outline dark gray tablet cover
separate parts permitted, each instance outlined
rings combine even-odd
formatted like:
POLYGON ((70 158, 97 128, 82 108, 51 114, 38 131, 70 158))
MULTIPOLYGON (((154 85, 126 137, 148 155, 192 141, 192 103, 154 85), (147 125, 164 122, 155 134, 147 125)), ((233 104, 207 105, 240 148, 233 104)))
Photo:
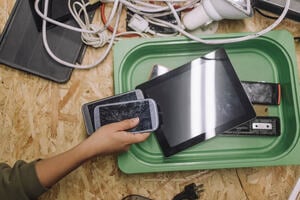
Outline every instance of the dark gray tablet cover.
MULTIPOLYGON (((27 0, 17 0, 13 10, 0 38, 0 63, 8 66, 17 69, 54 81, 60 83, 67 82, 70 78, 73 69, 62 65, 53 60, 47 53, 43 46, 42 39, 42 33, 38 31, 35 21, 35 13, 33 13, 30 5, 31 1, 27 0)), ((49 46, 58 57, 69 62, 74 63, 80 59, 84 51, 85 47, 81 41, 81 37, 80 33, 61 28, 57 26, 47 31, 49 46)), ((75 26, 76 24, 75 20, 69 20, 64 23, 75 26)), ((90 13, 92 18, 93 13, 90 13)))

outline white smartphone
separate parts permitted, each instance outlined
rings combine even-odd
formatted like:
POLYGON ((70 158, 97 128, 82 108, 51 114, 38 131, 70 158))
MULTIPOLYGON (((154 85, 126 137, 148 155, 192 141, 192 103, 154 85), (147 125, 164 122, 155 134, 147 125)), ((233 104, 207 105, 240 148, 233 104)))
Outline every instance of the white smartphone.
POLYGON ((139 100, 124 102, 102 105, 97 106, 94 111, 95 127, 97 129, 104 125, 109 124, 114 122, 118 122, 123 120, 132 118, 139 117, 140 122, 137 126, 127 131, 134 133, 153 132, 158 128, 159 124, 157 105, 153 99, 142 99, 144 100, 139 100))
POLYGON ((83 104, 82 107, 82 112, 86 129, 88 135, 91 135, 96 130, 94 124, 94 110, 97 106, 111 103, 124 102, 135 100, 144 99, 144 97, 142 91, 138 89, 131 91, 112 96, 87 103, 83 104))

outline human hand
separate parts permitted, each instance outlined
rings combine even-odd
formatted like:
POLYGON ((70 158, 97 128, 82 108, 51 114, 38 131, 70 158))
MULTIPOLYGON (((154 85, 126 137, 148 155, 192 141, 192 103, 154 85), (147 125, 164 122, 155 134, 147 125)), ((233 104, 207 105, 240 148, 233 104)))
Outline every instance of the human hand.
POLYGON ((131 144, 138 143, 144 141, 149 137, 150 133, 135 134, 125 131, 137 126, 139 122, 139 118, 134 118, 106 125, 100 128, 88 138, 84 142, 85 148, 87 148, 88 154, 92 157, 101 154, 109 154, 111 153, 127 151, 131 144))
POLYGON ((84 162, 97 155, 106 154, 124 151, 128 150, 131 144, 141 142, 145 140, 149 137, 149 133, 135 134, 125 131, 132 128, 136 126, 139 122, 138 118, 135 118, 107 125, 100 128, 88 138, 82 142, 78 145, 67 151, 50 158, 41 160, 37 162, 36 167, 36 172, 39 180, 44 187, 50 187, 53 185, 66 175, 79 166, 84 162))

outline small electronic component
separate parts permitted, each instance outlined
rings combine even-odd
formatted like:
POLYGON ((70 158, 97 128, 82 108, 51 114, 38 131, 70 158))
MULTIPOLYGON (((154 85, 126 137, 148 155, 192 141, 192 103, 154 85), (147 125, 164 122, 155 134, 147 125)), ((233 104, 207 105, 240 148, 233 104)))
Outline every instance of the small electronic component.
POLYGON ((243 81, 242 80, 242 85, 248 96, 248 97, 253 104, 273 105, 279 105, 281 100, 281 89, 280 84, 276 83, 259 82, 243 81))
POLYGON ((173 199, 174 200, 195 200, 200 199, 200 195, 203 191, 204 192, 203 184, 197 185, 194 183, 192 183, 185 186, 183 191, 176 195, 173 199))
MULTIPOLYGON (((197 185, 195 183, 191 183, 191 184, 186 185, 182 191, 174 196, 172 199, 173 200, 196 200, 200 199, 201 193, 205 192, 204 191, 204 188, 203 184, 197 185)), ((121 199, 124 200, 153 200, 149 198, 141 195, 135 194, 130 194, 132 195, 128 195, 121 199)))
POLYGON ((279 136, 280 134, 280 121, 278 117, 256 117, 256 118, 240 125, 221 134, 222 135, 245 135, 264 136, 279 136))
MULTIPOLYGON (((163 26, 164 25, 159 25, 155 23, 155 24, 150 21, 147 21, 150 30, 156 32, 154 33, 167 34, 173 34, 177 32, 177 31, 169 27, 163 26)), ((175 25, 177 25, 177 22, 173 14, 168 14, 170 15, 166 15, 159 17, 158 18, 165 21, 175 25)), ((127 31, 133 31, 133 30, 129 25, 133 16, 134 16, 134 13, 128 9, 127 12, 126 23, 126 27, 127 31)), ((178 16, 180 17, 180 12, 178 12, 178 16)), ((138 31, 139 29, 138 30, 134 30, 134 31, 138 31)), ((147 20, 145 19, 144 19, 145 21, 147 20)))

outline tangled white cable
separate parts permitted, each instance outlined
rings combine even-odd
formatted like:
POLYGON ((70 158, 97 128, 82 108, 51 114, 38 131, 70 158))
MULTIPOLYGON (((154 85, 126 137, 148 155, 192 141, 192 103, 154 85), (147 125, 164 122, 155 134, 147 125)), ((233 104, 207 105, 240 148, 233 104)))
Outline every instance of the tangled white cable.
MULTIPOLYGON (((121 36, 126 35, 131 33, 127 32, 118 34, 117 33, 118 26, 121 14, 121 10, 123 3, 135 9, 142 8, 134 5, 126 0, 120 0, 119 4, 119 0, 107 1, 108 2, 113 2, 113 7, 108 20, 106 24, 102 28, 98 26, 90 24, 87 12, 85 7, 90 4, 85 2, 81 0, 81 3, 77 2, 71 6, 70 0, 69 1, 69 8, 72 15, 77 22, 80 28, 75 27, 59 22, 48 17, 48 10, 49 0, 45 0, 44 5, 44 10, 43 14, 39 9, 40 0, 35 0, 35 9, 37 13, 43 20, 42 29, 43 43, 46 50, 50 57, 59 63, 68 67, 76 68, 81 69, 88 69, 96 66, 102 62, 106 57, 110 51, 114 42, 117 36, 121 36), (71 63, 65 61, 59 58, 53 53, 48 44, 47 37, 47 22, 54 24, 61 27, 82 33, 82 41, 86 44, 91 45, 95 47, 102 47, 108 43, 108 45, 105 51, 95 63, 87 65, 78 65, 71 63), (110 38, 107 34, 106 29, 111 23, 116 14, 117 14, 114 30, 110 38), (80 17, 83 12, 85 22, 80 17), (78 5, 79 9, 76 9, 78 5), (118 7, 118 11, 116 11, 118 7)), ((142 5, 146 5, 147 8, 155 8, 151 11, 159 12, 162 11, 167 10, 168 6, 163 7, 161 6, 155 6, 151 4, 138 2, 138 4, 142 5)), ((145 37, 145 35, 141 33, 137 33, 142 37, 145 37)), ((140 9, 143 11, 150 11, 147 9, 140 9)), ((195 2, 195 0, 192 1, 195 2)))
POLYGON ((199 38, 172 24, 162 20, 155 18, 151 18, 152 20, 170 27, 178 31, 185 36, 195 41, 200 42, 206 44, 224 44, 240 42, 256 38, 260 36, 265 34, 273 29, 277 26, 279 25, 286 15, 288 11, 290 3, 290 0, 286 0, 285 8, 277 20, 272 24, 266 28, 261 31, 244 36, 235 38, 219 39, 203 39, 199 38))
POLYGON ((100 26, 95 24, 91 24, 88 13, 86 8, 89 4, 90 3, 86 3, 82 0, 80 1, 82 2, 76 1, 75 1, 72 6, 70 1, 69 0, 68 5, 70 12, 75 20, 82 29, 89 30, 96 33, 90 33, 84 32, 81 34, 81 38, 84 43, 95 48, 103 47, 109 40, 110 38, 107 33, 106 30, 100 31, 102 30, 100 26), (82 19, 81 15, 83 15, 82 19))
MULTIPOLYGON (((95 63, 87 65, 76 65, 72 63, 67 62, 59 58, 53 53, 48 44, 47 37, 47 29, 46 31, 47 24, 46 20, 43 20, 42 29, 43 43, 45 48, 47 52, 54 60, 63 65, 70 67, 81 69, 88 69, 96 66, 102 62, 105 59, 109 52, 113 44, 114 40, 113 38, 115 38, 121 14, 122 8, 122 4, 118 4, 117 15, 116 19, 116 23, 115 28, 113 32, 108 46, 105 51, 101 56, 95 63)), ((48 8, 49 0, 45 0, 44 12, 47 17, 48 12, 48 8)), ((90 31, 88 32, 92 33, 95 31, 90 31)))
MULTIPOLYGON (((82 0, 71 5, 70 0, 69 1, 69 8, 72 15, 78 24, 79 28, 75 27, 59 22, 48 17, 48 8, 49 0, 45 0, 44 10, 43 14, 39 9, 39 4, 40 0, 35 0, 35 9, 37 13, 43 20, 43 25, 42 29, 43 41, 46 50, 51 57, 62 65, 75 68, 84 69, 95 67, 103 61, 110 51, 115 40, 119 40, 115 37, 130 34, 126 32, 117 34, 117 32, 123 4, 132 12, 141 15, 148 22, 173 29, 192 40, 206 44, 224 44, 244 41, 256 38, 274 29, 284 18, 288 11, 290 3, 290 0, 286 0, 286 3, 284 9, 281 14, 275 22, 266 28, 258 32, 249 34, 249 35, 236 38, 220 39, 203 39, 195 36, 185 31, 180 18, 177 13, 187 8, 190 8, 200 2, 197 0, 189 0, 191 1, 178 0, 175 2, 184 2, 184 4, 179 8, 174 9, 173 0, 160 0, 166 4, 166 6, 158 5, 144 2, 140 0, 111 0, 101 1, 101 3, 114 3, 107 22, 103 26, 91 24, 88 15, 86 8, 91 3, 86 3, 82 0), (95 63, 87 65, 76 65, 62 60, 53 53, 49 47, 47 40, 47 32, 46 28, 47 22, 54 24, 61 27, 82 33, 82 40, 85 44, 90 45, 96 48, 108 45, 104 53, 95 63), (163 16, 173 14, 178 25, 176 25, 157 18, 163 16), (110 25, 115 17, 116 18, 115 23, 114 30, 111 36, 107 34, 106 30, 110 25)), ((164 36, 163 34, 158 34, 146 27, 141 30, 146 30, 153 35, 164 36)), ((145 37, 144 33, 138 33, 140 36, 145 37)), ((94 3, 101 0, 94 0, 94 3)))

